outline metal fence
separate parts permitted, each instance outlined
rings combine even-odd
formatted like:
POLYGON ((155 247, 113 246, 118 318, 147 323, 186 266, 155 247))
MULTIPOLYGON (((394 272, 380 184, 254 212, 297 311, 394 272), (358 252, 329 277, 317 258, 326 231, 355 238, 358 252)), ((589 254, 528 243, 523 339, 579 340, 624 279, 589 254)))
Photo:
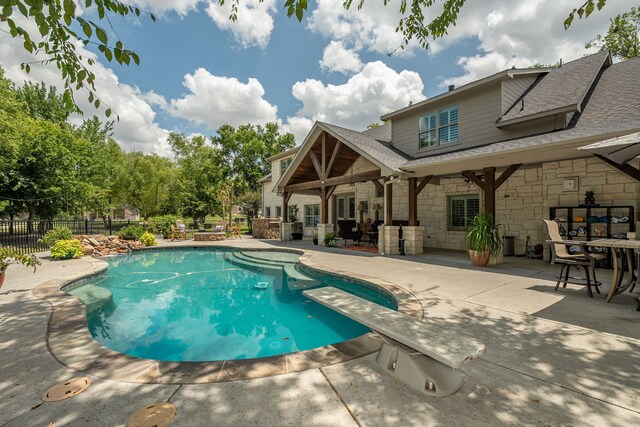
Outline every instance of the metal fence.
POLYGON ((120 220, 109 220, 104 221, 100 220, 91 221, 87 220, 16 220, 12 221, 6 220, 0 220, 0 246, 11 247, 24 254, 49 250, 49 247, 40 241, 46 232, 52 229, 62 227, 66 227, 73 230, 74 234, 85 235, 93 235, 97 234, 112 235, 116 234, 124 227, 128 225, 136 225, 141 223, 140 221, 120 220))

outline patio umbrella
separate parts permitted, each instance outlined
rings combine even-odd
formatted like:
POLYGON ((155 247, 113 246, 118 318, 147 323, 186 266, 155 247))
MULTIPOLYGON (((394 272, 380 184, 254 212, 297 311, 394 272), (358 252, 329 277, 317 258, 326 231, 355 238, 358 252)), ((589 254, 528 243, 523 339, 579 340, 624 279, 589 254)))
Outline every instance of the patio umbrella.
POLYGON ((606 140, 587 145, 577 149, 588 151, 594 154, 605 157, 612 161, 621 165, 625 164, 637 157, 640 156, 640 132, 630 134, 606 140))

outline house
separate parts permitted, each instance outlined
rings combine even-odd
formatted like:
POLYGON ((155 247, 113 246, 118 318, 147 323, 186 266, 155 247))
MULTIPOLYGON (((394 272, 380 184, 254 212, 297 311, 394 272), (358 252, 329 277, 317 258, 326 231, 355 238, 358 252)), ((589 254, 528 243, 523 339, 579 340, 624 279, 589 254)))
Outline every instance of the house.
POLYGON ((540 219, 550 217, 552 207, 580 207, 586 191, 593 191, 600 206, 625 206, 618 215, 631 213, 632 218, 620 231, 633 230, 633 213, 638 207, 640 173, 635 162, 621 166, 578 149, 587 144, 640 131, 640 57, 614 64, 607 53, 597 53, 562 65, 558 68, 506 70, 390 113, 380 118, 388 124, 362 132, 320 122, 316 122, 282 174, 273 177, 268 188, 279 196, 283 210, 294 197, 316 195, 320 208, 319 235, 332 230, 337 219, 348 218, 360 219, 359 207, 370 217, 373 206, 382 206, 385 226, 380 236, 380 252, 397 254, 398 224, 409 224, 403 228, 407 254, 422 253, 423 247, 463 249, 467 222, 480 210, 491 213, 515 240, 515 253, 524 254, 527 243, 534 245, 547 239, 540 219))
MULTIPOLYGON (((274 186, 279 180, 282 175, 287 169, 300 147, 294 147, 294 148, 268 158, 267 161, 271 163, 271 173, 263 178, 259 181, 262 185, 262 217, 279 219, 284 222, 288 221, 289 213, 283 216, 282 205, 282 197, 274 191, 274 186)), ((288 208, 294 205, 298 206, 297 221, 303 222, 304 235, 311 235, 319 221, 319 197, 311 195, 294 194, 289 201, 288 208)))

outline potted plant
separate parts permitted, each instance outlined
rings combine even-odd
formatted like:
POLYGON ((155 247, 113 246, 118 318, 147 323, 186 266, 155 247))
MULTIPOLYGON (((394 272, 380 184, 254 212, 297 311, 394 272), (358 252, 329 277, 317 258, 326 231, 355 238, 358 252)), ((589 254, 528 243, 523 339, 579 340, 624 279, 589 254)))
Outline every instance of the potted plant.
POLYGON ((302 240, 303 232, 303 226, 302 222, 294 222, 292 226, 292 240, 302 240))
POLYGON ((317 231, 313 231, 312 238, 312 240, 314 245, 318 245, 318 235, 317 231))
POLYGON ((8 266, 13 263, 20 264, 30 267, 34 267, 34 273, 37 265, 40 265, 40 261, 35 257, 35 254, 25 255, 19 253, 13 249, 9 248, 0 248, 0 287, 3 285, 5 277, 5 273, 8 266))
POLYGON ((488 264, 490 257, 498 254, 502 248, 502 244, 499 233, 498 227, 495 223, 492 216, 486 213, 481 213, 472 219, 471 225, 467 232, 466 239, 466 244, 469 256, 473 264, 477 266, 485 266, 488 264))
POLYGON ((337 237, 335 233, 333 232, 329 232, 325 235, 324 240, 324 242, 325 246, 330 247, 336 247, 337 243, 337 237))

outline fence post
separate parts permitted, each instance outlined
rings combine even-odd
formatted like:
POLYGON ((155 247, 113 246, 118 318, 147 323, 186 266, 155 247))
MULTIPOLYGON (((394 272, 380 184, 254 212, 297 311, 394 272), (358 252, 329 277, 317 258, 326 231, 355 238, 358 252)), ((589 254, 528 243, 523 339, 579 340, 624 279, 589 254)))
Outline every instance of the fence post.
POLYGON ((113 234, 112 225, 112 220, 110 216, 108 219, 109 235, 112 235, 113 234))
POLYGON ((88 224, 88 219, 85 218, 85 235, 89 235, 88 224))

